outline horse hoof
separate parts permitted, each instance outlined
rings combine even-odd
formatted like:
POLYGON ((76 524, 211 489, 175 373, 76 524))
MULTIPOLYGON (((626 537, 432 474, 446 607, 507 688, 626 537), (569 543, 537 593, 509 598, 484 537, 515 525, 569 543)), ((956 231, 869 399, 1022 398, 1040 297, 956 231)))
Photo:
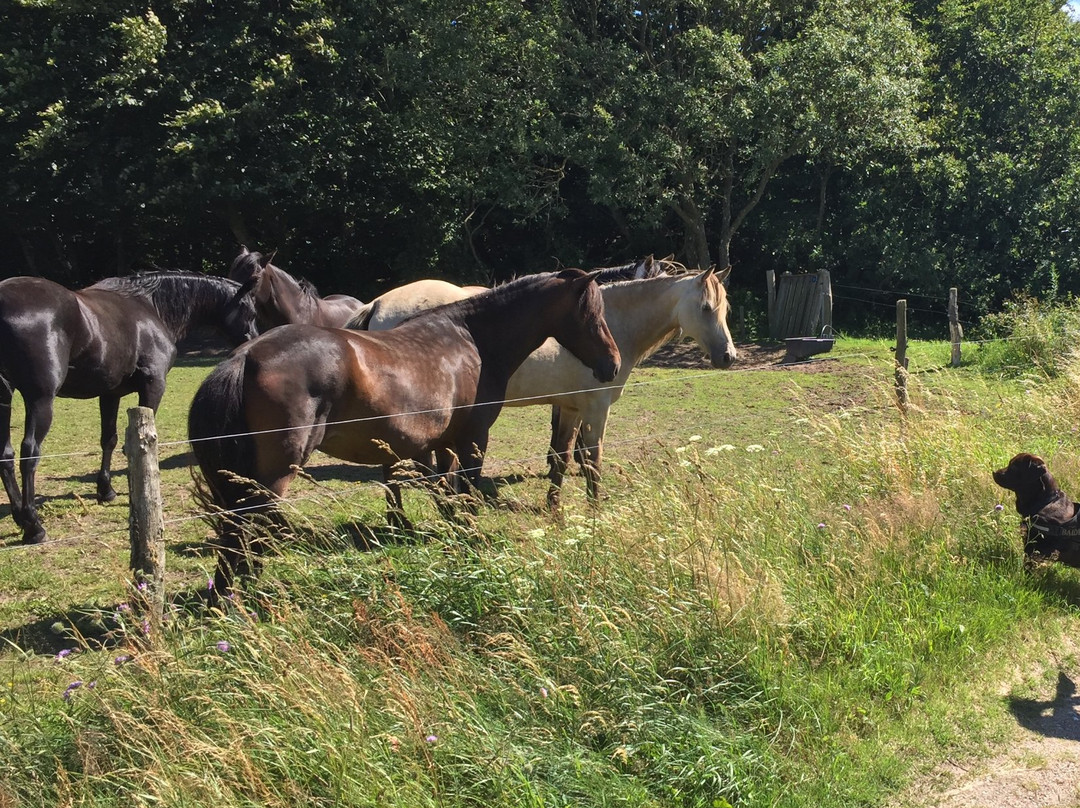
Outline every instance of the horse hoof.
POLYGON ((23 538, 23 543, 28 545, 39 544, 43 543, 47 541, 47 533, 43 527, 39 525, 36 529, 25 530, 23 538))
POLYGON ((104 504, 109 503, 115 500, 117 496, 116 491, 110 487, 108 490, 104 491, 99 490, 97 496, 97 500, 99 504, 104 504))
POLYGON ((557 490, 551 490, 547 495, 547 506, 550 510, 557 511, 561 508, 561 493, 557 490))

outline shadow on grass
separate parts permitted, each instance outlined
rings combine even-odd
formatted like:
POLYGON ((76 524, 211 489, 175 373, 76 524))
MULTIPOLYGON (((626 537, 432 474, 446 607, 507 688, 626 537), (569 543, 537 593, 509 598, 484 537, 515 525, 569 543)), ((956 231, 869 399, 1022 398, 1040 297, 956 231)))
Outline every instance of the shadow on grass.
POLYGON ((1080 741, 1080 713, 1076 712, 1080 704, 1080 700, 1077 696, 1075 682, 1064 672, 1059 670, 1055 696, 1048 700, 1025 699, 1009 697, 1008 706, 1020 725, 1031 731, 1047 737, 1059 738, 1072 741, 1080 741))

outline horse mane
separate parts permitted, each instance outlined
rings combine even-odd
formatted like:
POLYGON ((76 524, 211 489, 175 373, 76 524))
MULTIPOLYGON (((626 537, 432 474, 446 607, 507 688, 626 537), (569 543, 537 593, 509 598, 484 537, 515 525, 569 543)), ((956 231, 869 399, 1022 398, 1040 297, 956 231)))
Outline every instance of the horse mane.
POLYGON ((169 329, 178 332, 186 325, 191 312, 204 303, 213 303, 221 299, 223 290, 230 298, 239 291, 241 284, 233 279, 182 270, 143 272, 128 276, 106 278, 87 288, 110 291, 129 298, 143 298, 149 302, 169 329))
POLYGON ((245 248, 233 261, 227 273, 227 277, 242 284, 247 283, 260 267, 261 253, 248 251, 245 248))

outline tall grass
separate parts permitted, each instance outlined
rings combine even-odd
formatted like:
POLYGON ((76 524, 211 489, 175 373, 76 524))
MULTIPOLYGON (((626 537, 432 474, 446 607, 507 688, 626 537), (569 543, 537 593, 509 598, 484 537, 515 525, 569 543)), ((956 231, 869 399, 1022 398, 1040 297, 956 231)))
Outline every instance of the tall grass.
MULTIPOLYGON (((1080 414, 1080 368, 1071 364, 1056 379, 1003 397, 950 394, 943 378, 912 376, 912 413, 903 420, 893 406, 889 371, 860 404, 823 413, 807 409, 791 426, 803 441, 730 445, 692 435, 608 471, 609 500, 598 510, 569 508, 561 520, 531 512, 487 511, 475 528, 441 523, 425 541, 367 552, 356 550, 331 518, 312 527, 322 541, 291 548, 269 563, 258 591, 219 614, 176 608, 159 638, 148 638, 127 611, 113 615, 115 643, 106 652, 86 648, 42 666, 11 662, 11 680, 0 693, 0 805, 429 806, 834 806, 876 804, 911 776, 915 760, 972 744, 1000 729, 970 688, 994 683, 1014 658, 1073 619, 1079 590, 1072 570, 1024 568, 1015 515, 987 474, 1022 439, 1032 448, 1059 446, 1080 414)), ((1080 479, 1080 465, 1062 462, 1054 469, 1063 480, 1080 479)))

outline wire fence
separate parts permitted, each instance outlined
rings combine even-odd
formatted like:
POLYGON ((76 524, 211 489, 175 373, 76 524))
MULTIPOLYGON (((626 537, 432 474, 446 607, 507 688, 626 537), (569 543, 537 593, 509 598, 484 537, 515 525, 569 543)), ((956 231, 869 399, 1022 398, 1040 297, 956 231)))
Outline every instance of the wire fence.
MULTIPOLYGON (((715 378, 719 383, 734 376, 755 373, 775 373, 838 360, 865 359, 868 363, 876 357, 864 351, 832 352, 828 357, 817 357, 801 361, 748 368, 733 368, 723 371, 708 369, 666 374, 662 378, 630 380, 623 387, 624 392, 647 387, 670 385, 682 385, 701 378, 715 378)), ((678 436, 707 431, 716 423, 683 423, 666 430, 649 429, 648 433, 604 440, 605 448, 642 446, 678 436)), ((95 531, 75 534, 53 539, 41 545, 15 544, 0 548, 0 552, 45 550, 59 546, 97 541, 129 533, 126 525, 95 531)), ((398 413, 268 430, 231 433, 219 438, 240 438, 322 426, 344 425, 377 419, 430 413, 434 410, 417 410, 398 413)), ((510 458, 485 459, 485 469, 489 476, 496 470, 524 467, 547 459, 546 452, 510 458)), ((204 511, 164 519, 164 525, 174 527, 214 517, 215 512, 204 511)), ((327 495, 326 489, 281 497, 277 503, 286 507, 327 495)), ((98 449, 39 455, 39 459, 99 456, 98 449)), ((157 442, 159 451, 189 448, 193 442, 187 438, 157 442)), ((544 395, 498 401, 504 406, 520 406, 532 401, 543 402, 552 397, 544 395)), ((610 388, 610 385, 597 385, 564 394, 586 394, 610 388)), ((410 482, 430 481, 441 475, 433 474, 417 474, 409 477, 410 482)), ((723 413, 723 425, 726 430, 731 428, 731 413, 723 413)), ((1012 338, 975 341, 975 345, 1006 341, 1012 338)), ((193 464, 189 462, 182 467, 190 469, 193 464)))

